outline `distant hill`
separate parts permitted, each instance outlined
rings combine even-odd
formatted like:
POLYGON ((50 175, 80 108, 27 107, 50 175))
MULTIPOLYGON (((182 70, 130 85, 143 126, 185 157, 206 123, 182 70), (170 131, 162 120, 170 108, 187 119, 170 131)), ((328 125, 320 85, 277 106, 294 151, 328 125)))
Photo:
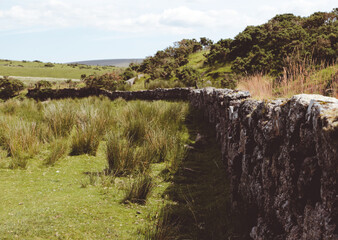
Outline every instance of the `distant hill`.
POLYGON ((140 63, 144 60, 142 59, 105 59, 103 60, 94 60, 80 61, 72 62, 70 63, 75 63, 88 65, 97 66, 109 66, 124 67, 128 67, 130 63, 140 63))

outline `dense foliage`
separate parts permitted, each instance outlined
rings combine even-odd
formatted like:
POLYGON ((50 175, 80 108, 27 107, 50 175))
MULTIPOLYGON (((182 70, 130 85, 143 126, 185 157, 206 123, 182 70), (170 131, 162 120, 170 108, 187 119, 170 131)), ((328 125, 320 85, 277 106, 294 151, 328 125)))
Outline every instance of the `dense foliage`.
POLYGON ((18 94, 24 87, 24 85, 20 80, 14 79, 9 78, 5 76, 6 77, 0 78, 0 98, 4 99, 8 99, 18 94))
POLYGON ((101 75, 97 74, 95 74, 87 76, 83 76, 83 80, 85 83, 87 88, 102 89, 113 91, 117 90, 118 87, 125 84, 125 82, 122 77, 122 76, 115 72, 110 72, 112 73, 106 73, 101 75))
POLYGON ((217 63, 232 63, 232 70, 236 73, 248 73, 263 72, 275 75, 281 73, 285 64, 286 57, 291 57, 296 55, 299 59, 310 58, 316 63, 324 62, 329 63, 335 60, 338 54, 338 24, 337 19, 338 13, 338 9, 335 9, 331 12, 317 12, 308 17, 299 17, 292 14, 287 14, 277 15, 266 23, 258 26, 248 26, 244 31, 240 33, 233 39, 223 39, 211 46, 210 52, 206 55, 208 64, 211 65, 217 63))
MULTIPOLYGON (((189 62, 188 58, 190 54, 195 53, 208 46, 211 44, 211 41, 206 38, 201 38, 200 42, 195 39, 184 39, 178 42, 174 43, 174 46, 167 47, 166 49, 158 51, 155 55, 147 58, 142 62, 138 68, 138 72, 139 71, 150 75, 150 80, 161 79, 167 80, 174 79, 181 79, 178 75, 188 73, 185 70, 181 71, 177 70, 181 67, 184 66, 189 62)), ((189 79, 188 85, 192 85, 189 79)), ((190 75, 190 73, 187 74, 190 75)))

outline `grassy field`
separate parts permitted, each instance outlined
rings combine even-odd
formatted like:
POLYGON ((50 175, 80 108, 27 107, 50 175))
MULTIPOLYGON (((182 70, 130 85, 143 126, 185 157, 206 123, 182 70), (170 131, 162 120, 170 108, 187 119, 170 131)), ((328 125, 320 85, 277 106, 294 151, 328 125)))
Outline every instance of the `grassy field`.
POLYGON ((80 79, 82 74, 89 75, 95 73, 101 74, 112 71, 118 68, 111 66, 90 66, 78 64, 61 64, 55 63, 48 65, 48 63, 38 62, 20 61, 0 60, 0 75, 5 76, 11 76, 34 77, 44 77, 57 78, 76 79, 80 79))
POLYGON ((169 178, 177 171, 179 163, 186 154, 184 144, 188 142, 189 134, 183 123, 188 110, 187 103, 168 103, 159 101, 154 103, 117 101, 112 102, 104 98, 90 98, 79 100, 69 100, 52 101, 41 103, 30 100, 10 100, 0 104, 0 203, 0 227, 1 239, 153 239, 155 229, 149 228, 158 222, 159 214, 164 205, 176 203, 169 199, 165 191, 172 183, 169 178))

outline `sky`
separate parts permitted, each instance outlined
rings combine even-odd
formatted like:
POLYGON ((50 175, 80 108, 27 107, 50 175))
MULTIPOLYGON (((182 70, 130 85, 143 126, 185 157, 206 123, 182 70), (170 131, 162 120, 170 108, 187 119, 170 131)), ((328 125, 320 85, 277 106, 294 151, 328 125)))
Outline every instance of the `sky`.
POLYGON ((233 1, 223 0, 138 0, 0 0, 0 59, 21 60, 52 62, 61 63, 85 60, 131 58, 142 58, 153 55, 159 50, 163 49, 184 38, 194 38, 207 37, 214 41, 226 38, 233 38, 248 25, 259 25, 266 22, 277 14, 290 13, 299 16, 308 16, 317 11, 330 11, 337 6, 336 0, 240 0, 233 1))

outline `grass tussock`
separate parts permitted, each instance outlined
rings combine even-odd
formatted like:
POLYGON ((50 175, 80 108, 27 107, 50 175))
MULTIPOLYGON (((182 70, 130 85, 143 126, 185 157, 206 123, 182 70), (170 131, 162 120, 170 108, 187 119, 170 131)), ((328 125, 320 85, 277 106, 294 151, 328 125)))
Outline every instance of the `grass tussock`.
POLYGON ((70 155, 79 155, 84 154, 95 155, 101 138, 103 133, 104 125, 103 116, 98 114, 98 110, 91 106, 87 106, 83 105, 77 115, 77 122, 74 133, 72 137, 70 155))
POLYGON ((151 193, 152 190, 154 186, 152 178, 148 175, 147 174, 143 174, 136 177, 135 177, 131 184, 130 184, 126 190, 126 194, 123 200, 123 203, 126 203, 131 202, 129 203, 145 204, 148 197, 151 193))
POLYGON ((173 152, 179 148, 178 145, 185 146, 179 139, 184 138, 178 131, 183 129, 183 123, 188 110, 187 104, 176 104, 161 102, 148 103, 137 101, 132 103, 128 103, 119 115, 118 122, 118 126, 119 132, 114 131, 107 135, 107 158, 110 171, 119 174, 129 174, 135 171, 141 172, 146 171, 151 163, 159 162, 174 161, 180 162, 183 157, 184 151, 173 152))
POLYGON ((59 160, 67 154, 68 150, 68 141, 65 139, 58 139, 51 143, 51 150, 49 154, 45 160, 45 164, 48 166, 52 166, 59 160))
POLYGON ((170 209, 163 209, 160 214, 156 214, 155 213, 153 217, 150 217, 151 223, 152 224, 148 224, 146 228, 142 230, 142 234, 144 235, 144 239, 147 240, 165 240, 180 239, 179 234, 179 226, 178 221, 174 221, 172 218, 171 214, 170 209))
POLYGON ((107 139, 107 157, 109 168, 110 171, 119 175, 132 173, 131 172, 136 168, 137 163, 135 163, 135 154, 131 146, 131 142, 128 138, 122 137, 118 134, 112 132, 112 133, 108 134, 107 139))
POLYGON ((44 115, 44 119, 52 131, 55 137, 64 137, 70 134, 71 131, 75 123, 76 119, 76 110, 71 101, 73 100, 68 100, 70 101, 54 101, 46 106, 43 111, 44 115))
POLYGON ((12 168, 22 167, 20 168, 26 168, 27 164, 29 158, 33 156, 38 152, 40 144, 39 136, 40 136, 38 125, 36 122, 27 122, 21 119, 16 118, 11 116, 2 116, 0 119, 0 145, 7 151, 7 155, 13 159, 10 166, 12 168))

